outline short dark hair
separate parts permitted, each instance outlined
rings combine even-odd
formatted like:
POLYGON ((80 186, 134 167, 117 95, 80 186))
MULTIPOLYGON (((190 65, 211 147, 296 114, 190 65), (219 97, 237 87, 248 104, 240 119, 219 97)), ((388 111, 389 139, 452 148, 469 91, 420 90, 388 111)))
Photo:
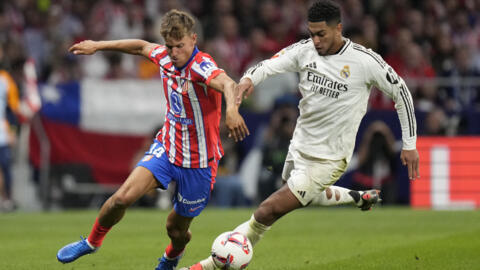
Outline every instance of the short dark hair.
POLYGON ((308 22, 320 22, 324 21, 328 24, 336 23, 337 24, 341 22, 341 17, 340 6, 336 2, 329 0, 323 0, 315 2, 309 9, 308 12, 308 22))

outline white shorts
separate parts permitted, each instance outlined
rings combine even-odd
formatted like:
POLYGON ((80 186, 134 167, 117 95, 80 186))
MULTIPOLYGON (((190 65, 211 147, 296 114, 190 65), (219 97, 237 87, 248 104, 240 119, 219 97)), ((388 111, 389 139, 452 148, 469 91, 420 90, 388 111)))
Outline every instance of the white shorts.
POLYGON ((284 166, 282 174, 282 178, 287 181, 287 185, 303 206, 305 206, 310 203, 312 199, 322 192, 328 187, 335 183, 344 173, 348 165, 346 159, 338 160, 332 160, 315 158, 290 148, 284 166))

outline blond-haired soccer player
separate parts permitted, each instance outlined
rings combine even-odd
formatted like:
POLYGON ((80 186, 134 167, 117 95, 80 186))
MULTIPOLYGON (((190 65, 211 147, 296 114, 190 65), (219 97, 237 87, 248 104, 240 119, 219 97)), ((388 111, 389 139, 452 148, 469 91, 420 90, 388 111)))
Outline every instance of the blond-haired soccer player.
POLYGON ((174 206, 166 221, 166 229, 171 242, 167 247, 156 269, 174 269, 182 255, 185 247, 192 237, 189 227, 194 217, 200 214, 207 204, 216 174, 217 164, 223 154, 219 132, 222 92, 226 100, 226 124, 232 137, 237 141, 243 139, 249 132, 235 102, 235 83, 222 69, 218 68, 211 56, 198 50, 196 46, 197 36, 193 31, 194 19, 187 13, 172 9, 162 17, 161 32, 166 45, 153 44, 142 40, 84 41, 74 45, 68 50, 75 54, 92 54, 100 50, 110 50, 139 55, 146 57, 161 67, 161 86, 167 101, 167 105, 164 125, 157 135, 149 150, 119 189, 103 205, 88 237, 68 245, 58 251, 57 258, 62 263, 72 262, 81 256, 94 252, 100 247, 105 236, 112 227, 121 220, 127 208, 144 194, 155 188, 166 189, 171 181, 176 181, 176 190, 174 194, 174 206))
MULTIPOLYGON (((342 29, 340 8, 334 1, 323 0, 314 3, 308 10, 308 29, 311 37, 296 43, 282 50, 273 57, 258 64, 247 71, 238 85, 240 103, 243 92, 248 96, 259 83, 269 76, 284 72, 298 72, 300 77, 299 89, 302 95, 299 105, 300 113, 285 163, 282 177, 287 183, 260 204, 249 221, 242 224, 234 230, 245 234, 254 246, 258 242, 273 223, 287 213, 310 204, 323 205, 353 204, 364 210, 370 209, 372 205, 379 201, 378 191, 354 191, 333 185, 345 171, 352 155, 356 136, 361 120, 366 112, 371 87, 376 86, 393 99, 400 121, 402 130, 403 148, 400 156, 403 164, 407 166, 409 178, 413 180, 419 176, 418 167, 419 156, 416 147, 416 124, 411 95, 404 82, 378 54, 342 36, 342 29)), ((208 270, 216 268, 211 256, 188 269, 208 270)))

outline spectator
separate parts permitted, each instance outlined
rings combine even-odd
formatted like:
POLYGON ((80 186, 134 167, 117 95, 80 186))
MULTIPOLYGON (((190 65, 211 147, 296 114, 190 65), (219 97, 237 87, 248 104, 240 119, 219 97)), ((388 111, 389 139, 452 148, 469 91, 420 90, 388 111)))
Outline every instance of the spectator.
POLYGON ((220 134, 225 154, 219 162, 215 186, 212 192, 212 202, 219 207, 237 207, 246 206, 249 204, 243 190, 242 181, 238 172, 239 162, 238 145, 228 138, 228 130, 224 122, 221 122, 220 127, 220 134))
POLYGON ((248 44, 239 34, 238 22, 233 15, 224 15, 219 19, 220 25, 220 34, 216 37, 211 45, 212 45, 216 52, 215 55, 218 62, 223 62, 222 68, 234 78, 238 79, 242 73, 242 65, 249 54, 249 48, 248 44))
POLYGON ((268 126, 264 134, 262 151, 263 153, 262 166, 258 186, 258 198, 261 202, 268 197, 282 185, 282 172, 285 159, 287 155, 289 146, 295 127, 298 114, 298 109, 296 108, 299 100, 297 96, 288 94, 278 98, 275 102, 275 106, 268 126))
POLYGON ((358 167, 352 176, 352 189, 357 190, 372 189, 380 189, 384 204, 391 204, 396 202, 396 181, 395 176, 397 168, 396 167, 397 162, 396 159, 397 154, 395 148, 395 139, 392 132, 389 127, 382 122, 376 121, 369 125, 363 136, 358 152, 358 167))
POLYGON ((425 121, 424 134, 422 135, 431 136, 443 136, 447 135, 448 119, 444 111, 437 107, 433 109, 426 115, 425 121))
POLYGON ((440 106, 442 103, 439 97, 438 92, 438 88, 436 84, 431 82, 427 82, 427 83, 422 84, 422 86, 418 89, 416 97, 416 101, 415 106, 419 112, 428 112, 432 111, 435 107, 440 106))
POLYGON ((439 31, 435 39, 432 61, 432 64, 437 74, 442 74, 448 70, 452 69, 453 64, 454 46, 449 34, 444 31, 439 31))
POLYGON ((480 103, 480 87, 471 81, 472 78, 478 78, 480 75, 480 70, 478 70, 474 63, 474 58, 472 58, 472 51, 470 47, 466 46, 456 47, 454 54, 454 62, 451 68, 443 73, 443 76, 450 78, 450 85, 445 88, 444 90, 447 96, 447 102, 446 106, 449 111, 458 113, 465 111, 474 110, 480 103))
POLYGON ((8 72, 5 70, 0 69, 0 91, 1 95, 0 106, 0 164, 0 210, 11 211, 16 207, 12 197, 12 186, 11 163, 11 148, 16 142, 15 134, 12 131, 6 113, 8 107, 13 113, 18 113, 19 107, 19 94, 17 86, 8 72))

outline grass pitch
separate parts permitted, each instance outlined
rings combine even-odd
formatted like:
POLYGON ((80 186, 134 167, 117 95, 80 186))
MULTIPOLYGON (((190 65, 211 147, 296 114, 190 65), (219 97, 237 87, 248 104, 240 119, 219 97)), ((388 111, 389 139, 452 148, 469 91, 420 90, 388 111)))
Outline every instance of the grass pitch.
MULTIPOLYGON (((480 211, 427 211, 404 208, 378 208, 365 213, 353 208, 308 208, 295 211, 279 220, 255 248, 253 259, 248 269, 316 269, 403 269, 480 269, 480 211)), ((165 233, 164 224, 168 212, 157 210, 146 210, 130 209, 120 223, 109 233, 102 248, 95 254, 86 256, 72 263, 63 265, 56 260, 56 251, 67 243, 78 240, 80 235, 88 235, 96 216, 97 211, 70 211, 54 213, 22 213, 0 214, 0 270, 41 269, 61 269, 65 270, 96 269, 154 269, 157 263, 156 258, 160 257, 169 241, 165 233)), ((192 224, 193 237, 179 266, 189 265, 207 256, 212 242, 218 234, 232 229, 250 217, 252 209, 225 210, 208 208, 192 224)))

